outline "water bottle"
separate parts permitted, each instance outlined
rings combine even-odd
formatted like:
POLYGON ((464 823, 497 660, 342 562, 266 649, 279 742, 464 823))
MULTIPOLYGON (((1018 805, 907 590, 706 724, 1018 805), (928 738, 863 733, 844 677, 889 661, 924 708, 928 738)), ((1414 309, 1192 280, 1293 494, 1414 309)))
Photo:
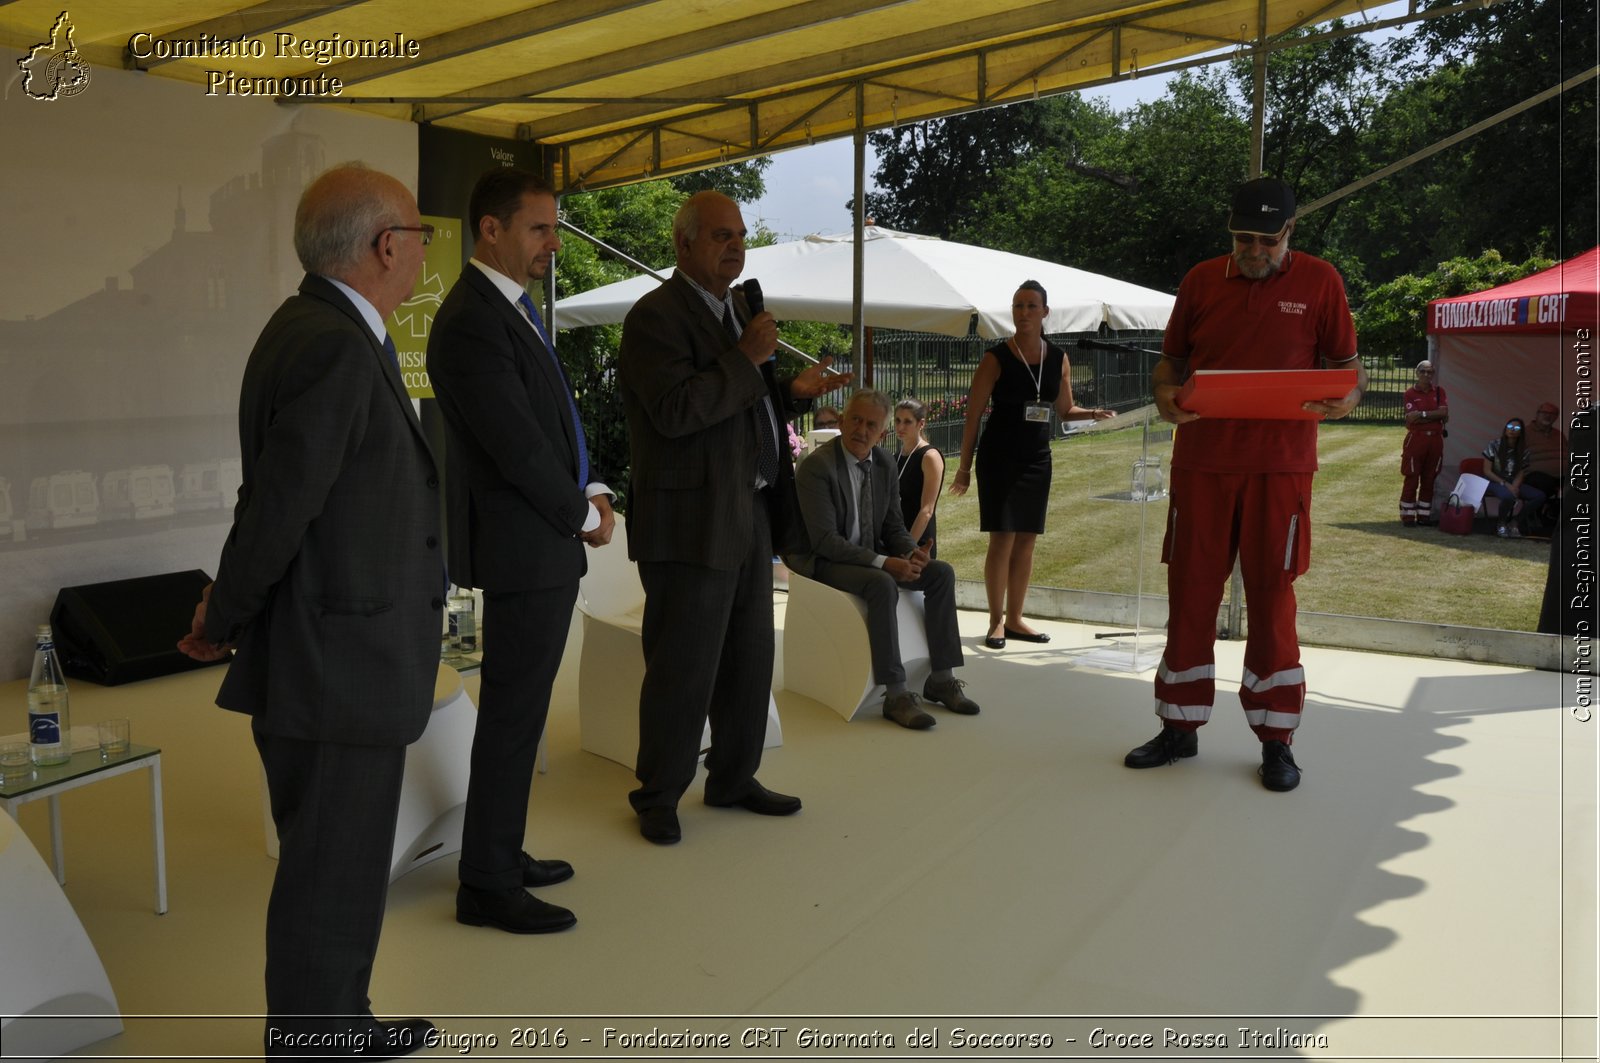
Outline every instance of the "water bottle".
POLYGON ((470 590, 458 587, 448 600, 447 609, 449 647, 452 652, 465 654, 474 652, 477 647, 477 638, 474 596, 470 590))
POLYGON ((55 650, 51 625, 41 625, 37 628, 36 646, 28 692, 29 735, 32 759, 35 765, 46 766, 66 763, 71 757, 69 694, 55 650))

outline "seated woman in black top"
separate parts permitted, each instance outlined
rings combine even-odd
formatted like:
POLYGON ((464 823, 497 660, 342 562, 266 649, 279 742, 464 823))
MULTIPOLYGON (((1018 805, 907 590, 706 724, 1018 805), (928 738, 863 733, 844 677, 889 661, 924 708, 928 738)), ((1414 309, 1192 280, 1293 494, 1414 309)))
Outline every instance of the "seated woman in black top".
POLYGON ((900 443, 896 458, 899 469, 899 489, 904 522, 913 540, 920 544, 928 541, 930 557, 936 557, 936 505, 943 481, 945 465, 942 455, 925 437, 927 409, 915 399, 908 398, 900 401, 894 411, 894 431, 900 443))
POLYGON ((1521 531, 1515 519, 1521 515, 1525 502, 1536 508, 1546 500, 1545 492, 1526 482, 1530 468, 1525 441, 1525 425, 1521 419, 1513 417, 1507 421, 1501 436, 1484 449, 1485 475, 1490 481, 1488 491, 1500 500, 1496 531, 1500 537, 1521 537, 1521 531))

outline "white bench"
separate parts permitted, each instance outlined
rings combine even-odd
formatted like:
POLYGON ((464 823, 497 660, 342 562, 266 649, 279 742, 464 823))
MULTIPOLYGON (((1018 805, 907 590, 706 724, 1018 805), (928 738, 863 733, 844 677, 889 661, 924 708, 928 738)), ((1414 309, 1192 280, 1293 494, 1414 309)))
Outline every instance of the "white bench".
MULTIPOLYGON (((619 514, 611 543, 589 553, 588 571, 580 582, 579 610, 582 616, 583 633, 579 678, 580 747, 633 770, 638 753, 638 711, 644 668, 641 634, 645 595, 635 563, 628 557, 625 521, 619 514)), ((782 746, 782 731, 775 700, 769 695, 765 748, 782 746)), ((702 733, 701 751, 708 749, 711 741, 709 721, 702 733)))
POLYGON ((28 837, 10 817, 0 813, 0 896, 5 898, 6 914, 0 921, 0 1004, 0 1035, 7 1058, 51 1059, 74 1054, 80 1048, 123 1032, 117 1000, 96 950, 66 896, 28 837))
MULTIPOLYGON (((862 598, 791 572, 783 643, 785 687, 830 707, 848 721, 864 708, 881 703, 886 688, 874 681, 867 623, 867 606, 862 598)), ((924 593, 900 590, 897 611, 901 658, 910 688, 917 692, 932 671, 924 618, 924 593)))

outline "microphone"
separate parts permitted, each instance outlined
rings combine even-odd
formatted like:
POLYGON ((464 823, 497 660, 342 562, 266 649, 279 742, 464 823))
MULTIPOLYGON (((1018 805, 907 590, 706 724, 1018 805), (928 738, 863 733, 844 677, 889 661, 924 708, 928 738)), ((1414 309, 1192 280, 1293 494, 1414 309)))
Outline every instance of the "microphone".
POLYGON ((1125 353, 1135 353, 1161 355, 1162 352, 1138 347, 1130 344, 1116 343, 1110 343, 1089 339, 1079 339, 1076 346, 1081 350, 1092 350, 1125 353))
POLYGON ((752 318, 765 311, 764 296, 759 280, 752 278, 743 282, 741 289, 745 296, 749 312, 752 318))
MULTIPOLYGON (((744 281, 740 287, 744 294, 751 319, 765 311, 764 294, 758 280, 751 278, 744 281)), ((777 354, 775 349, 768 361, 775 361, 777 354)))

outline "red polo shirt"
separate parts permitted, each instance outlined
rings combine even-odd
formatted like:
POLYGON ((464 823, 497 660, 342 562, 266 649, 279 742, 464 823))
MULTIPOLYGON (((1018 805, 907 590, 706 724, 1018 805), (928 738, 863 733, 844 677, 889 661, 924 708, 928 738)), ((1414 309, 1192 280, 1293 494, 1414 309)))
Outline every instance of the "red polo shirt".
MULTIPOLYGON (((1197 264, 1182 281, 1164 337, 1163 353, 1188 365, 1188 371, 1223 369, 1321 369, 1323 359, 1339 362, 1356 354, 1356 335, 1342 280, 1332 265, 1303 251, 1290 251, 1282 268, 1266 279, 1254 280, 1242 275, 1229 254, 1197 264)), ((1180 427, 1175 439, 1172 467, 1211 472, 1314 472, 1317 468, 1315 420, 1256 420, 1203 417, 1180 427)))

